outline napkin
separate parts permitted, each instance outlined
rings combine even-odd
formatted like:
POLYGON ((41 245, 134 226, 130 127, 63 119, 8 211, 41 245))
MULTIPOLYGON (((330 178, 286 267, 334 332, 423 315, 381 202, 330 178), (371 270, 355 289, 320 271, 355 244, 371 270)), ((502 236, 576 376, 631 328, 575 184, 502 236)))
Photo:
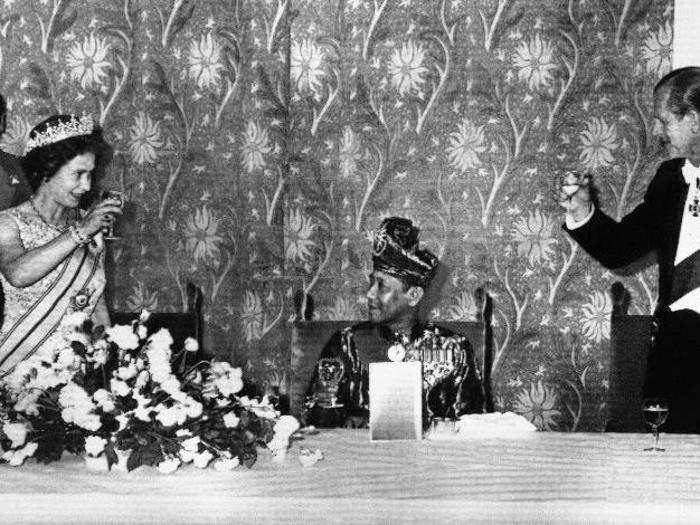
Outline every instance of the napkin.
POLYGON ((425 435, 425 439, 442 440, 463 440, 489 438, 514 438, 527 436, 538 429, 533 424, 522 416, 511 412, 496 412, 485 414, 471 414, 462 416, 454 425, 450 423, 431 428, 425 435))

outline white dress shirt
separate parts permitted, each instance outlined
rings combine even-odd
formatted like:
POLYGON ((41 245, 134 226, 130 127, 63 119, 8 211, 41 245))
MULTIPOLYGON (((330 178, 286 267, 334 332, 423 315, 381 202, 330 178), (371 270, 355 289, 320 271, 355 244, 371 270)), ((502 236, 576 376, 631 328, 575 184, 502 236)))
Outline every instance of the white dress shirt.
MULTIPOLYGON (((674 264, 677 265, 700 249, 700 217, 693 216, 688 210, 694 199, 698 194, 696 192, 697 185, 700 178, 700 168, 693 166, 687 159, 682 167, 682 171, 685 181, 690 185, 685 204, 679 237, 679 241, 674 264)), ((696 288, 691 291, 668 306, 673 311, 677 311, 683 309, 689 309, 700 313, 700 288, 696 288)))

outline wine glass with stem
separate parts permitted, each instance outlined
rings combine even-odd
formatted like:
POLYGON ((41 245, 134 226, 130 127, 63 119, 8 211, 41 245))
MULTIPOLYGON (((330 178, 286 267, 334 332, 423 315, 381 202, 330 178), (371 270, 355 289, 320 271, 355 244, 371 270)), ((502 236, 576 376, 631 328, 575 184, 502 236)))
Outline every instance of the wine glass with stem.
MULTIPOLYGON (((123 193, 119 191, 108 189, 103 189, 100 193, 100 201, 109 200, 116 200, 118 206, 123 207, 125 203, 125 198, 123 193)), ((118 240, 122 238, 115 233, 114 221, 102 230, 105 240, 118 240)))
POLYGON ((645 422, 651 429, 654 436, 654 446, 645 448, 644 451, 655 451, 660 452, 666 450, 659 447, 659 428, 663 426, 667 419, 669 414, 669 406, 665 399, 657 397, 652 397, 644 400, 643 409, 643 417, 645 422))

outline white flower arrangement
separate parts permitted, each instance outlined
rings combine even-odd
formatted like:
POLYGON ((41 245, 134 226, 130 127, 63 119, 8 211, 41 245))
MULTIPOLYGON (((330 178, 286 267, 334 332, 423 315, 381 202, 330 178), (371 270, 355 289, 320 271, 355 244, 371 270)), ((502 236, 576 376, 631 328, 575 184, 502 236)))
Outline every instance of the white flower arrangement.
POLYGON ((173 339, 167 330, 162 329, 149 336, 145 324, 151 315, 145 310, 133 325, 91 330, 86 316, 74 314, 65 318, 59 331, 62 337, 54 348, 38 352, 31 360, 19 364, 0 384, 0 459, 16 467, 30 457, 45 463, 60 460, 63 453, 84 454, 87 466, 99 470, 132 470, 143 465, 155 466, 162 473, 172 473, 185 464, 224 472, 242 465, 251 466, 257 458, 256 447, 267 444, 276 459, 283 458, 291 436, 300 426, 294 417, 280 415, 267 398, 255 399, 242 394, 244 383, 241 369, 221 361, 187 363, 198 356, 199 346, 195 339, 188 338, 180 352, 172 352, 173 339))

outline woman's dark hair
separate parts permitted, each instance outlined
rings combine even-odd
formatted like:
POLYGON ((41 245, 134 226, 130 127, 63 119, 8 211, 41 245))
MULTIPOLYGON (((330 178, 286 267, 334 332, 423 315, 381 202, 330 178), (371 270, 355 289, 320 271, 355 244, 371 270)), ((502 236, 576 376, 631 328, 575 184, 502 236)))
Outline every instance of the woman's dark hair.
POLYGON ((661 92, 668 93, 667 106, 671 112, 679 117, 684 117, 691 109, 700 113, 700 67, 691 66, 674 70, 669 73, 659 80, 654 89, 654 93, 657 97, 661 92))
MULTIPOLYGON (((31 187, 34 192, 38 189, 42 182, 51 178, 67 163, 77 156, 89 152, 95 154, 95 169, 93 173, 93 184, 101 172, 100 167, 107 150, 102 137, 102 131, 96 124, 90 134, 80 135, 37 147, 26 153, 22 160, 22 165, 31 187)), ((41 122, 32 129, 29 135, 30 140, 45 132, 50 128, 62 123, 71 121, 74 117, 70 115, 54 115, 41 122)))

